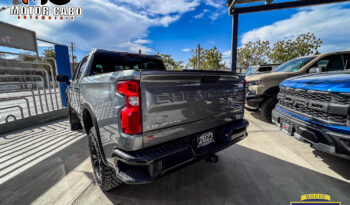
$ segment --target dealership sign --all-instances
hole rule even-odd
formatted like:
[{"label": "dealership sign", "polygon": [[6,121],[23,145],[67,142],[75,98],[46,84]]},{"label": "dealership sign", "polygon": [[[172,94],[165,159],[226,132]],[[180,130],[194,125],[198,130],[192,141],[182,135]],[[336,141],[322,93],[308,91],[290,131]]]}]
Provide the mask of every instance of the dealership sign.
[{"label": "dealership sign", "polygon": [[6,23],[0,21],[0,46],[2,46],[20,49],[37,52],[37,48],[36,33],[32,31]]},{"label": "dealership sign", "polygon": [[[40,0],[40,5],[30,5],[30,1],[35,1],[37,0],[23,0],[19,1],[17,0],[13,0],[14,5],[10,7],[10,14],[19,18],[17,19],[22,19],[27,20],[25,19],[48,20],[73,20],[77,17],[81,17],[83,14],[83,9],[80,7],[76,7],[66,6],[71,0]],[[55,5],[52,7],[45,5],[49,2]]]}]

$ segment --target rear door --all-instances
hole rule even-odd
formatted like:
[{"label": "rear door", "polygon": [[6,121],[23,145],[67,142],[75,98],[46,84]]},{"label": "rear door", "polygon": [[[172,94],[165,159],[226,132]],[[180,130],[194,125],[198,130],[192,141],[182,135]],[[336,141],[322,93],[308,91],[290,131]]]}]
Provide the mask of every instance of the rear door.
[{"label": "rear door", "polygon": [[242,112],[243,90],[243,78],[231,73],[219,72],[184,72],[148,71],[141,71],[141,89],[142,111],[143,131],[146,132],[184,124],[196,122],[212,118],[219,117],[223,118],[228,117],[232,117],[238,111]]}]

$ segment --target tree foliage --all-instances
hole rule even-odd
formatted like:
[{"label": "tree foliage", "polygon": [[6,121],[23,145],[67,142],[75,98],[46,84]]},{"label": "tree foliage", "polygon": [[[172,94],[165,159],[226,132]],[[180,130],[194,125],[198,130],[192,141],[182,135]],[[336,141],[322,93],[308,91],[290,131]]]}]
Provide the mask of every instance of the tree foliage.
[{"label": "tree foliage", "polygon": [[189,68],[193,68],[203,70],[218,70],[224,67],[225,66],[223,62],[222,64],[222,54],[214,45],[214,47],[210,49],[206,49],[200,48],[200,66],[201,67],[197,68],[197,58],[198,48],[194,50],[192,50],[193,56],[190,58],[186,67]]},{"label": "tree foliage", "polygon": [[[46,60],[46,59],[38,61],[37,57],[33,55],[29,52],[25,52],[24,54],[23,52],[23,56],[20,56],[21,60],[32,62],[38,62],[48,64],[50,64],[52,68],[53,73],[55,74],[56,72],[56,66],[53,60]],[[44,56],[42,57],[52,58],[56,58],[54,49],[52,47],[48,47],[48,48],[43,50],[41,54]],[[33,66],[35,67],[47,70],[49,73],[50,71],[50,70],[49,66],[45,65],[37,65]]]},{"label": "tree foliage", "polygon": [[[56,59],[55,51],[52,47],[48,47],[48,48],[43,50],[42,53],[43,56],[47,58],[52,58]],[[53,60],[44,60],[45,63],[49,63],[52,66],[54,74],[56,71],[55,64]]]},{"label": "tree foliage", "polygon": [[169,70],[183,70],[184,67],[183,62],[184,61],[177,61],[173,58],[172,57],[170,54],[163,54],[159,52],[158,51],[157,55],[162,57],[162,59],[168,71]]},{"label": "tree foliage", "polygon": [[43,55],[46,57],[56,58],[55,52],[53,48],[52,47],[48,47],[48,48],[43,50],[42,52],[42,56]]},{"label": "tree foliage", "polygon": [[318,48],[322,45],[322,41],[313,34],[311,33],[304,34],[300,34],[295,40],[291,39],[279,41],[273,44],[271,49],[269,41],[264,41],[248,42],[238,49],[237,56],[237,61],[238,65],[244,68],[254,65],[264,64],[269,62],[281,64],[289,60],[299,57],[310,55],[318,52]]},{"label": "tree foliage", "polygon": [[237,52],[237,61],[240,67],[247,68],[250,66],[254,65],[265,64],[268,62],[268,56],[271,50],[269,45],[269,41],[261,41],[259,40],[255,42],[249,42],[243,45],[243,47],[239,48]]},{"label": "tree foliage", "polygon": [[320,38],[316,38],[315,34],[307,33],[306,34],[302,34],[298,36],[295,40],[291,40],[291,39],[284,41],[286,40],[279,41],[275,43],[271,52],[269,55],[270,60],[274,63],[283,63],[289,60],[299,57],[310,55],[315,53],[319,51],[317,49],[321,46],[322,42]]}]

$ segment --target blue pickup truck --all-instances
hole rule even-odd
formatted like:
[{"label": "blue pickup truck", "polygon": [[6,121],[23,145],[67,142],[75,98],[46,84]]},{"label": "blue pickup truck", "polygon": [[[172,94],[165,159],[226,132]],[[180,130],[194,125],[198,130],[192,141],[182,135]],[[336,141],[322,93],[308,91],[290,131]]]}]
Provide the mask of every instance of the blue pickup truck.
[{"label": "blue pickup truck", "polygon": [[350,71],[344,72],[331,72],[320,74],[313,74],[296,77],[285,80],[280,84],[280,91],[278,95],[278,103],[272,113],[272,122],[283,131],[301,141],[309,143],[316,149],[335,155],[350,159]]}]

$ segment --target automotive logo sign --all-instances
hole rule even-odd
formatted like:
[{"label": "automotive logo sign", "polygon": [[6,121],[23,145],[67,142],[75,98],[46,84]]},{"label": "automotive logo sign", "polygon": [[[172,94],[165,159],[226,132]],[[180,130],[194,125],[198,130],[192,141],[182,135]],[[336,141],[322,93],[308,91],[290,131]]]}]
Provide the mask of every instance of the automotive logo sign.
[{"label": "automotive logo sign", "polygon": [[301,202],[290,202],[290,205],[341,205],[341,202],[331,202],[331,198],[330,195],[322,194],[306,194],[301,196]]},{"label": "automotive logo sign", "polygon": [[[80,7],[76,7],[66,6],[71,0],[12,0],[14,5],[10,7],[10,15],[17,16],[18,19],[22,19],[25,20],[27,19],[46,20],[52,21],[57,20],[69,20],[73,21],[77,17],[81,17],[83,14],[83,9]],[[47,3],[50,3],[54,6],[48,6]],[[31,5],[34,1],[38,4]]]}]

